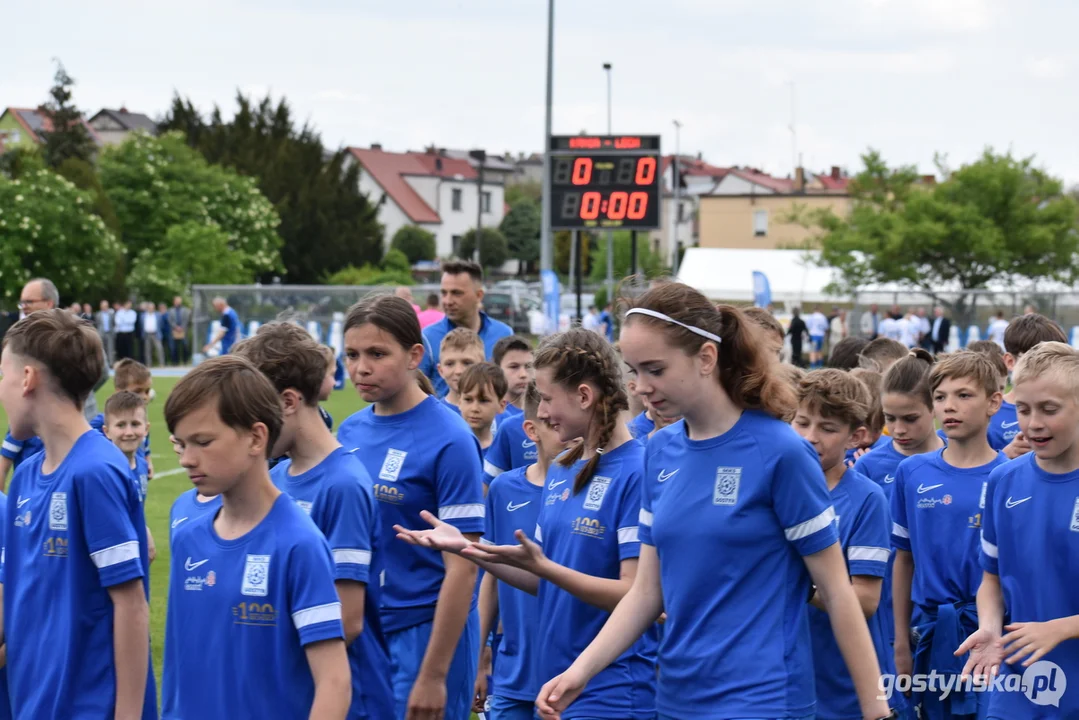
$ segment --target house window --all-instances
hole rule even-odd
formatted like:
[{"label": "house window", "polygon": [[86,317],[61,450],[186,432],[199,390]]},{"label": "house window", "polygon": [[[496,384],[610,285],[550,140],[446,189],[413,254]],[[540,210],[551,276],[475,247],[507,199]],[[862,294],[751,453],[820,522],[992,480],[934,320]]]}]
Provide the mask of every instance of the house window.
[{"label": "house window", "polygon": [[491,192],[482,192],[482,212],[487,213],[491,212]]},{"label": "house window", "polygon": [[754,237],[763,237],[767,235],[768,229],[768,210],[756,210],[753,214],[753,219]]},{"label": "house window", "polygon": [[462,207],[462,189],[452,189],[451,205],[453,211],[461,211]]},{"label": "house window", "polygon": [[677,206],[677,223],[681,224],[685,222],[684,204],[679,202]]},{"label": "house window", "polygon": [[[456,257],[460,257],[460,248],[462,236],[458,235],[454,235],[451,239],[452,251],[452,256]],[[455,194],[460,192],[455,190]]]}]

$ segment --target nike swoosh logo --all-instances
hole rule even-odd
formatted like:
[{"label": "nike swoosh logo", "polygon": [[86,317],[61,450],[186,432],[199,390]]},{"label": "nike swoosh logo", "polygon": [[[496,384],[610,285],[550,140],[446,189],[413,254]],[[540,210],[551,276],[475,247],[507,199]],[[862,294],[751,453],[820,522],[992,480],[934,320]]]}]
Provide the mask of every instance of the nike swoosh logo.
[{"label": "nike swoosh logo", "polygon": [[550,490],[552,490],[558,486],[568,481],[564,479],[562,480],[557,482],[553,482],[549,483],[548,488]]},{"label": "nike swoosh logo", "polygon": [[22,498],[20,497],[17,501],[17,507],[20,508],[22,507],[32,499],[30,498]]},{"label": "nike swoosh logo", "polygon": [[890,475],[886,475],[883,480],[883,484],[889,484],[894,483],[896,478],[895,477]]},{"label": "nike swoosh logo", "polygon": [[927,487],[920,484],[916,491],[920,494],[922,494],[931,490],[942,487],[944,484],[940,484],[932,485]]},{"label": "nike swoosh logo", "polygon": [[665,482],[672,477],[678,473],[680,469],[676,469],[676,470],[668,472],[660,471],[657,479],[659,483]]},{"label": "nike swoosh logo", "polygon": [[533,441],[528,440],[524,440],[523,442],[522,440],[522,447],[524,448],[528,448],[535,447],[536,443]]},{"label": "nike swoosh logo", "polygon": [[1017,426],[1019,424],[1019,420],[1009,423],[1005,422],[1001,422],[1001,428],[1005,429]]},{"label": "nike swoosh logo", "polygon": [[1010,509],[1015,507],[1029,500],[1033,497],[1031,496],[1022,499],[1013,501],[1010,495],[1006,502],[1006,508]]},{"label": "nike swoosh logo", "polygon": [[528,501],[515,505],[512,501],[508,503],[507,508],[508,511],[511,512],[515,511],[521,508],[530,504],[530,501]]},{"label": "nike swoosh logo", "polygon": [[194,571],[194,570],[208,562],[208,558],[197,562],[192,562],[190,557],[188,557],[185,562],[185,570],[190,571]]},{"label": "nike swoosh logo", "polygon": [[187,517],[183,517],[177,519],[172,522],[171,527],[173,529],[174,529],[179,525],[188,519]]}]

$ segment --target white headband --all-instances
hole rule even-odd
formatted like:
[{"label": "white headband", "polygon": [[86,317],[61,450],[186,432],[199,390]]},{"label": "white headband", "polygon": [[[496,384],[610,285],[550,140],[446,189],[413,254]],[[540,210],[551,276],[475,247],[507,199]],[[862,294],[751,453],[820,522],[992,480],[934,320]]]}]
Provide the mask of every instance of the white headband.
[{"label": "white headband", "polygon": [[626,312],[627,316],[633,314],[640,314],[655,318],[681,327],[695,334],[717,343],[721,345],[722,340],[719,336],[700,328],[686,324],[674,319],[667,315],[656,311],[644,308],[633,308]]}]

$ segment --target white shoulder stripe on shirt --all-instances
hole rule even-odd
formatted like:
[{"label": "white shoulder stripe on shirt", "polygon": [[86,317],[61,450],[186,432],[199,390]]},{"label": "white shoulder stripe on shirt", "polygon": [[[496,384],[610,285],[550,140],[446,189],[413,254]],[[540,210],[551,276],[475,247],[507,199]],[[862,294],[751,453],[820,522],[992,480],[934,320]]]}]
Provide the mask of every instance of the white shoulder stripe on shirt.
[{"label": "white shoulder stripe on shirt", "polygon": [[617,532],[618,542],[620,544],[635,543],[639,542],[639,526],[627,527],[619,528]]},{"label": "white shoulder stripe on shirt", "polygon": [[481,518],[485,518],[485,505],[481,503],[475,504],[464,504],[444,506],[439,508],[438,513],[439,519],[444,521],[454,519]]},{"label": "white shoulder stripe on shirt", "polygon": [[536,542],[541,543],[543,542],[542,536],[542,532],[541,525],[537,524],[535,529],[534,538]]},{"label": "white shoulder stripe on shirt", "polygon": [[997,546],[989,542],[985,539],[983,533],[981,540],[981,546],[984,553],[989,557],[996,559],[998,558],[998,550]]},{"label": "white shoulder stripe on shirt", "polygon": [[653,523],[653,513],[647,510],[641,509],[639,513],[639,525],[645,525],[651,527]]},{"label": "white shoulder stripe on shirt", "polygon": [[484,472],[492,477],[497,477],[505,472],[504,470],[496,466],[489,461],[485,460],[483,464],[483,468]]},{"label": "white shoulder stripe on shirt", "polygon": [[360,549],[349,549],[344,548],[332,550],[335,564],[351,564],[369,566],[371,562],[371,551]]},{"label": "white shoulder stripe on shirt", "polygon": [[17,453],[22,450],[22,444],[15,444],[9,441],[4,440],[2,444],[3,449],[9,452]]},{"label": "white shoulder stripe on shirt", "polygon": [[902,526],[897,523],[893,522],[892,530],[892,534],[898,537],[906,539],[910,538],[909,532],[906,528]]},{"label": "white shoulder stripe on shirt", "polygon": [[308,626],[325,622],[340,621],[342,617],[341,606],[340,602],[335,602],[296,611],[292,615],[293,622],[295,627],[298,631]]},{"label": "white shoulder stripe on shirt", "polygon": [[139,545],[138,541],[129,541],[92,553],[90,557],[92,561],[98,569],[101,569],[139,558]]},{"label": "white shoulder stripe on shirt", "polygon": [[822,530],[830,525],[835,519],[835,511],[830,505],[827,509],[817,516],[784,530],[786,539],[790,542],[806,538]]},{"label": "white shoulder stripe on shirt", "polygon": [[888,549],[868,546],[850,546],[847,550],[847,557],[849,562],[862,561],[868,561],[885,563],[888,561],[890,553]]}]

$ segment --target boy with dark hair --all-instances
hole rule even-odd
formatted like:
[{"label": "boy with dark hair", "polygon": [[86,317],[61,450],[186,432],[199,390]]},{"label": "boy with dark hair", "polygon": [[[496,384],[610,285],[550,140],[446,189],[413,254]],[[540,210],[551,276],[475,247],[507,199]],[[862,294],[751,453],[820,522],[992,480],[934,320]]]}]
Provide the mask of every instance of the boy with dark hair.
[{"label": "boy with dark hair", "polygon": [[774,351],[777,357],[781,355],[783,348],[785,336],[785,332],[782,326],[772,313],[766,309],[757,307],[747,307],[742,310],[751,321],[765,331],[765,337],[770,350]]},{"label": "boy with dark hair", "polygon": [[291,496],[314,522],[329,543],[334,561],[334,580],[341,603],[341,612],[352,675],[352,703],[349,718],[390,718],[394,710],[389,659],[379,613],[380,590],[378,580],[382,565],[378,539],[379,517],[370,476],[355,455],[344,450],[326,426],[320,414],[318,400],[325,376],[325,355],[303,328],[291,323],[277,322],[263,325],[255,336],[238,343],[232,353],[247,359],[271,380],[280,398],[283,416],[281,433],[273,448],[273,457],[289,456],[273,468],[270,476],[277,488]]},{"label": "boy with dark hair", "polygon": [[457,383],[460,402],[460,413],[476,436],[484,455],[493,443],[495,418],[504,412],[506,404],[507,383],[503,371],[492,363],[481,362],[468,368]]},{"label": "boy with dark hair", "polygon": [[500,339],[495,345],[491,361],[503,371],[508,386],[506,398],[507,402],[507,410],[523,411],[525,392],[534,375],[533,364],[533,351],[527,340],[516,335]]},{"label": "boy with dark hair", "polygon": [[877,371],[883,375],[896,361],[908,355],[911,350],[898,341],[888,337],[881,336],[869,342],[861,351],[859,365],[863,367]]},{"label": "boy with dark hair", "polygon": [[494,436],[491,446],[486,450],[484,463],[485,483],[507,470],[529,465],[537,459],[535,442],[528,438],[523,428],[523,419],[518,409],[523,409],[525,391],[534,378],[533,349],[525,339],[515,335],[503,339],[496,343],[493,355],[494,363],[502,368],[508,387],[506,398],[508,402],[505,412],[496,417]]},{"label": "boy with dark hair", "polygon": [[484,362],[484,345],[478,334],[471,330],[459,327],[446,334],[440,345],[440,357],[437,368],[440,377],[449,390],[443,400],[449,406],[460,413],[460,396],[458,386],[460,378],[470,366]]},{"label": "boy with dark hair", "polygon": [[[114,365],[114,375],[113,379],[115,392],[130,392],[140,396],[147,405],[153,399],[152,376],[151,370],[141,363],[127,357]],[[153,478],[153,466],[150,448],[150,437],[147,431],[140,447],[140,452],[145,462],[148,480]],[[104,432],[105,414],[98,414],[90,420],[90,426]]]},{"label": "boy with dark hair", "polygon": [[828,367],[844,370],[852,370],[860,367],[860,355],[869,342],[865,337],[854,335],[842,339],[833,345],[827,363]]},{"label": "boy with dark hair", "polygon": [[[243,717],[312,717],[342,720],[348,715],[351,699],[350,668],[345,646],[341,606],[334,583],[334,559],[327,542],[301,507],[272,484],[267,463],[282,432],[282,401],[270,381],[245,358],[233,356],[216,357],[201,364],[177,383],[165,406],[166,421],[180,453],[180,462],[200,492],[221,496],[221,510],[193,518],[173,530],[163,685],[163,713],[166,717],[220,719]],[[318,377],[312,379],[317,391],[323,367],[316,351]],[[316,414],[314,426],[326,430]]]},{"label": "boy with dark hair", "polygon": [[[947,444],[943,449],[910,457],[898,465],[892,501],[892,544],[896,549],[893,573],[894,642],[897,674],[960,676],[966,658],[953,655],[962,640],[979,628],[975,598],[981,578],[978,556],[987,483],[991,472],[1007,459],[989,445],[987,434],[988,423],[1000,406],[999,374],[989,359],[979,353],[962,351],[947,355],[931,369],[929,378],[935,417],[946,435]],[[942,698],[938,692],[914,693],[913,702],[921,705],[922,718],[983,718],[988,694],[963,685]]]},{"label": "boy with dark hair", "polygon": [[16,438],[40,437],[45,449],[21,465],[13,476],[8,500],[6,542],[0,580],[3,584],[3,639],[6,649],[12,716],[36,718],[78,717],[157,718],[156,698],[150,665],[146,527],[140,495],[123,454],[102,434],[91,429],[82,412],[83,404],[103,372],[104,358],[100,339],[94,327],[61,310],[37,311],[14,325],[5,336],[0,364],[0,398]]},{"label": "boy with dark hair", "polygon": [[[866,427],[873,403],[869,390],[863,382],[838,369],[822,369],[808,373],[800,382],[797,389],[799,404],[792,426],[817,451],[838,521],[840,541],[854,589],[866,618],[883,674],[895,673],[890,661],[891,652],[883,619],[877,612],[889,554],[888,542],[889,520],[885,494],[876,483],[845,464],[845,452],[865,443]],[[815,663],[818,717],[861,717],[861,712],[853,681],[843,664]],[[838,657],[840,652],[823,601],[814,593],[808,613],[814,658]]]}]

